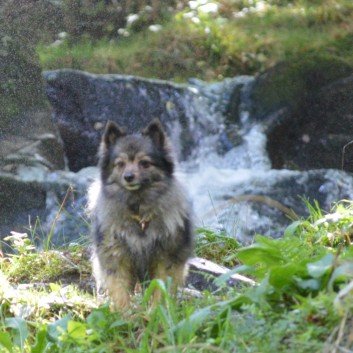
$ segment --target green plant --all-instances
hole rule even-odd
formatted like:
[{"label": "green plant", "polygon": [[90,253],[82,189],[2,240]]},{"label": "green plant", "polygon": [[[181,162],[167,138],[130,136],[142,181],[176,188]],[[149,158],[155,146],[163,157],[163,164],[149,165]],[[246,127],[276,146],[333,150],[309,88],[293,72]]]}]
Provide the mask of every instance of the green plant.
[{"label": "green plant", "polygon": [[236,255],[241,246],[236,239],[228,237],[226,234],[221,233],[205,228],[199,228],[196,233],[197,233],[196,254],[197,256],[206,258],[217,263],[221,263],[225,266],[234,267],[237,263]]},{"label": "green plant", "polygon": [[4,240],[9,242],[14,252],[0,260],[0,269],[7,274],[8,279],[16,283],[22,283],[49,282],[63,277],[64,274],[72,280],[79,279],[84,276],[90,271],[90,267],[89,260],[86,255],[84,248],[77,246],[70,246],[68,249],[59,251],[48,249],[44,251],[37,250],[34,243],[29,237],[27,233],[22,233],[12,232],[10,236],[6,237]]},{"label": "green plant", "polygon": [[[164,352],[240,352],[285,353],[334,351],[338,346],[344,352],[352,349],[351,324],[353,317],[352,293],[353,283],[353,249],[345,234],[353,221],[352,204],[346,201],[337,204],[330,213],[323,212],[317,203],[309,204],[306,200],[311,216],[292,223],[285,231],[283,239],[273,239],[257,236],[253,244],[244,247],[233,240],[227,240],[225,236],[202,228],[196,251],[221,263],[237,265],[232,271],[218,278],[218,284],[226,288],[227,280],[232,273],[241,272],[251,276],[257,283],[253,286],[230,288],[220,294],[205,292],[200,296],[191,296],[187,293],[180,294],[177,299],[170,295],[170,281],[153,280],[142,294],[137,294],[132,298],[133,306],[125,313],[111,313],[108,303],[99,304],[94,296],[83,293],[73,286],[64,286],[53,282],[39,289],[35,287],[24,290],[16,286],[13,268],[27,267],[28,275],[37,275],[33,259],[34,255],[44,258],[60,252],[53,249],[39,253],[33,249],[33,243],[23,234],[12,234],[11,241],[16,252],[12,257],[1,259],[0,288],[0,352],[61,353],[71,352],[106,353],[127,352],[131,353]],[[334,231],[337,241],[327,243],[324,233]],[[59,271],[65,271],[66,260],[61,254],[58,258],[62,263],[55,264]],[[150,305],[155,290],[160,292],[161,302]],[[83,253],[83,248],[77,245],[76,252]]]}]

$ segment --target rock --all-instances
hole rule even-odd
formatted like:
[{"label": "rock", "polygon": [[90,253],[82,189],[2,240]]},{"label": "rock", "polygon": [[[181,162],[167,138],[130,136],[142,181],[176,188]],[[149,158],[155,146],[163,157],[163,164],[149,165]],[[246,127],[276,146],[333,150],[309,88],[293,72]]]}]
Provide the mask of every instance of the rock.
[{"label": "rock", "polygon": [[353,66],[333,57],[312,55],[309,54],[294,62],[286,62],[276,66],[257,78],[254,83],[250,93],[251,107],[249,111],[249,121],[260,121],[264,128],[268,139],[267,148],[273,168],[282,169],[304,170],[326,168],[343,169],[347,171],[353,171],[353,145],[344,148],[352,140],[353,116],[352,96]]},{"label": "rock", "polygon": [[16,171],[0,173],[0,197],[5,207],[0,207],[0,238],[6,237],[11,231],[26,232],[41,246],[60,246],[74,242],[80,242],[88,233],[88,223],[85,210],[86,204],[86,194],[88,186],[95,176],[96,170],[83,170],[79,173],[60,171],[51,172],[44,165],[36,167],[21,165],[16,167]]},{"label": "rock", "polygon": [[[17,137],[17,141],[21,141],[19,147],[11,153],[8,153],[0,162],[0,170],[11,171],[16,174],[20,173],[21,166],[32,166],[34,169],[39,166],[44,166],[48,170],[56,170],[65,168],[64,156],[61,144],[58,141],[56,137],[52,134],[45,134],[33,138],[21,139]],[[13,149],[14,144],[12,140],[11,145]],[[28,173],[29,169],[25,171]],[[28,177],[33,179],[31,176]]]},{"label": "rock", "polygon": [[72,70],[46,71],[43,75],[46,82],[46,90],[48,98],[54,109],[53,120],[60,134],[70,170],[77,171],[85,167],[95,165],[98,145],[107,120],[113,120],[126,128],[130,132],[139,130],[144,127],[153,119],[158,117],[171,135],[172,139],[178,147],[177,153],[183,158],[190,154],[191,147],[197,143],[197,137],[190,132],[196,116],[197,105],[202,103],[203,99],[191,87],[184,85],[178,85],[166,82],[119,75],[95,75]]},{"label": "rock", "polygon": [[[55,129],[52,125],[48,109],[37,109],[31,109],[11,120],[0,140],[0,197],[1,201],[0,214],[0,239],[6,237],[11,231],[28,232],[38,243],[47,237],[51,230],[51,224],[47,223],[47,216],[53,212],[57,213],[70,182],[66,181],[53,180],[53,175],[66,167],[62,147],[54,133]],[[56,235],[60,233],[59,229],[53,232],[52,240],[56,241]],[[79,193],[84,194],[84,188]]]},{"label": "rock", "polygon": [[27,109],[43,104],[45,99],[43,93],[41,79],[41,70],[34,51],[34,46],[28,43],[24,43],[21,37],[16,34],[16,29],[12,28],[12,24],[9,19],[5,20],[2,16],[2,4],[0,4],[0,86],[1,90],[0,99],[0,132],[7,128],[13,118]]},{"label": "rock", "polygon": [[213,114],[221,114],[225,118],[225,122],[228,126],[232,124],[241,122],[242,116],[242,112],[250,108],[249,104],[251,104],[249,94],[255,81],[255,78],[250,76],[238,76],[233,78],[227,78],[220,82],[210,83],[195,79],[189,79],[190,85],[197,88],[198,92],[208,99],[211,110]]},{"label": "rock", "polygon": [[266,121],[271,114],[283,108],[287,108],[289,112],[295,112],[303,108],[307,108],[307,99],[316,94],[319,89],[333,82],[349,76],[353,71],[353,67],[340,59],[334,57],[312,54],[308,53],[294,61],[281,62],[256,78],[250,93],[251,105],[251,119],[259,121]]},{"label": "rock", "polygon": [[343,79],[340,79],[318,89],[304,103],[304,107],[293,114],[291,119],[275,127],[269,135],[268,149],[274,168],[308,169],[329,168],[341,169],[353,172],[353,147],[350,143],[353,139],[353,102],[352,98],[353,80],[353,74]]},{"label": "rock", "polygon": [[17,230],[22,231],[25,226],[28,230],[33,225],[38,217],[43,219],[45,215],[46,203],[46,194],[45,189],[41,183],[35,180],[29,181],[28,180],[24,181],[9,174],[0,173],[0,197],[2,206],[0,209],[0,232],[1,238],[5,237],[12,230]]}]

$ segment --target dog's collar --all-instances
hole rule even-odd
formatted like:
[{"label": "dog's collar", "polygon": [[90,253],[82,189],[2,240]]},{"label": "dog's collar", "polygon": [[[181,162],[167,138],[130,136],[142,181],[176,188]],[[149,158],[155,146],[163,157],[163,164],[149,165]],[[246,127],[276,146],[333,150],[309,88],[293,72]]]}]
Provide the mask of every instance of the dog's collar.
[{"label": "dog's collar", "polygon": [[151,216],[147,216],[141,217],[140,215],[136,214],[131,214],[130,217],[134,220],[138,222],[140,226],[142,231],[145,231],[148,227],[152,219],[152,217]]}]

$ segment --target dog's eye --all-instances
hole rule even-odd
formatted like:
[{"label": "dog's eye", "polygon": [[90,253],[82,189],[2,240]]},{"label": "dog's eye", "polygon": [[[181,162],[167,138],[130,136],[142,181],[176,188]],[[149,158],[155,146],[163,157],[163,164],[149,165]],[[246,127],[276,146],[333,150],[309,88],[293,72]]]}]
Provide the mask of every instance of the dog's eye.
[{"label": "dog's eye", "polygon": [[151,166],[151,162],[147,160],[141,160],[140,162],[139,160],[139,165],[143,168],[147,169],[148,168]]},{"label": "dog's eye", "polygon": [[115,162],[115,166],[117,166],[119,168],[124,168],[126,164],[125,163],[124,161],[120,160],[119,160]]}]

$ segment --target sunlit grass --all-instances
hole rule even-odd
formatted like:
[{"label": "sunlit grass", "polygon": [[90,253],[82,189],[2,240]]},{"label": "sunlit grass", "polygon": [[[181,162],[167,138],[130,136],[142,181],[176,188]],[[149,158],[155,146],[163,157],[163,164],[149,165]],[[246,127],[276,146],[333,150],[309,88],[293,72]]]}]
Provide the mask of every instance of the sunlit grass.
[{"label": "sunlit grass", "polygon": [[[52,69],[68,67],[98,73],[118,73],[182,81],[194,76],[208,81],[241,74],[255,74],[261,72],[283,60],[297,60],[308,52],[323,53],[343,59],[353,65],[353,49],[351,44],[353,36],[353,3],[348,1],[321,0],[323,1],[297,1],[291,2],[281,1],[273,2],[262,11],[250,11],[250,3],[225,1],[220,2],[222,11],[217,15],[194,14],[198,21],[192,21],[190,17],[184,18],[185,10],[164,24],[159,33],[146,30],[142,32],[131,32],[129,37],[110,40],[106,39],[94,40],[84,36],[75,44],[68,39],[59,47],[40,45],[37,50],[43,69]],[[253,7],[260,2],[252,1]],[[244,13],[240,17],[240,9]]]},{"label": "sunlit grass", "polygon": [[65,251],[60,251],[53,249],[46,249],[45,251],[37,249],[27,233],[18,233],[14,232],[9,236],[4,239],[9,243],[14,252],[0,260],[0,268],[6,275],[9,281],[17,283],[29,283],[44,282],[48,283],[54,281],[61,280],[63,276],[70,279],[70,281],[78,281],[86,276],[90,271],[90,263],[84,247],[76,245],[69,246]]}]

